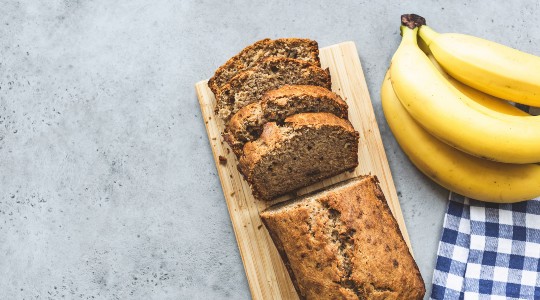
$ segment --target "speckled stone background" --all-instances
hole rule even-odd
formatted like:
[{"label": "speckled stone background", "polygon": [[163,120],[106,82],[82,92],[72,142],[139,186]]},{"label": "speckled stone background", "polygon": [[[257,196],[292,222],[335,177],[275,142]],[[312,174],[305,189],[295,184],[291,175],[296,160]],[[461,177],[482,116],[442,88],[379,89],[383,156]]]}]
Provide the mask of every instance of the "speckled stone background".
[{"label": "speckled stone background", "polygon": [[414,12],[423,15],[434,28],[443,31],[458,31],[484,37],[540,55],[539,1],[398,1],[127,1],[19,1],[3,0],[0,7],[0,299],[249,299],[250,294],[208,143],[193,84],[210,76],[219,65],[246,45],[265,37],[309,37],[318,40],[321,47],[352,39],[357,45],[418,263],[429,290],[435,255],[448,192],[429,181],[412,166],[398,147],[384,120],[378,94],[383,75],[400,40],[398,32],[400,14]]}]

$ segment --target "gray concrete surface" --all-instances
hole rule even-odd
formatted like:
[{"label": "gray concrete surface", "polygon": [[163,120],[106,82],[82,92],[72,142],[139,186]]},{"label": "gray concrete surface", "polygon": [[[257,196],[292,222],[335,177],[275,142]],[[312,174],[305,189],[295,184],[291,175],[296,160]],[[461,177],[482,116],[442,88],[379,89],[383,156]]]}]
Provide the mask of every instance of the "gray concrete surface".
[{"label": "gray concrete surface", "polygon": [[72,1],[20,1],[2,0],[0,7],[0,299],[249,299],[250,294],[219,183],[194,90],[194,83],[210,76],[218,66],[244,46],[264,37],[308,37],[316,39],[323,46],[349,40],[356,41],[418,263],[429,290],[434,260],[448,192],[429,181],[412,166],[398,147],[384,120],[378,94],[383,75],[400,40],[398,30],[400,13],[415,12],[425,16],[433,27],[442,31],[457,31],[481,36],[540,55],[540,32],[536,23],[540,8],[537,1],[293,1]]}]

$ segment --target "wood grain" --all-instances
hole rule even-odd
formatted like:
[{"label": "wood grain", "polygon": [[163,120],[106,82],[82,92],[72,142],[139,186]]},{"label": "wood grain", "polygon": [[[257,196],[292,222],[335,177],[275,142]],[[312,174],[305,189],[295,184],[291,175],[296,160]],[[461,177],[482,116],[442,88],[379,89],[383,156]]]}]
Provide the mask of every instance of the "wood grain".
[{"label": "wood grain", "polygon": [[[273,204],[288,199],[288,197],[282,197],[271,202],[258,201],[252,196],[251,189],[236,169],[236,158],[221,137],[224,123],[214,115],[215,99],[205,80],[197,83],[196,88],[209,139],[242,259],[253,299],[298,299],[289,277],[277,251],[259,217],[259,212]],[[354,128],[360,132],[359,165],[353,172],[347,172],[300,190],[298,194],[304,194],[347,179],[369,173],[377,175],[388,203],[410,248],[410,243],[398,199],[375,117],[372,105],[356,48],[354,42],[346,42],[320,49],[321,64],[324,68],[328,67],[331,74],[333,91],[342,96],[349,106],[349,116]],[[226,163],[219,160],[220,155],[227,159]]]}]

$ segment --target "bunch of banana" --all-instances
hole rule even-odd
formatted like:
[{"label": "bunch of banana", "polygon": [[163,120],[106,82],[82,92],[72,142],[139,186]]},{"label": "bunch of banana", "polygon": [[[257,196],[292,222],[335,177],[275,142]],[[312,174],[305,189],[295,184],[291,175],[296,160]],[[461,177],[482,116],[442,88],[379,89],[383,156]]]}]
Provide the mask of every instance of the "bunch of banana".
[{"label": "bunch of banana", "polygon": [[[403,15],[402,20],[402,42],[393,57],[389,71],[383,83],[381,93],[383,108],[387,121],[399,144],[411,160],[422,172],[445,188],[475,199],[494,202],[513,202],[531,199],[540,195],[540,142],[540,117],[527,114],[500,98],[540,107],[540,58],[491,42],[464,35],[437,33],[425,25],[425,19],[415,15]],[[417,40],[417,34],[421,39],[422,50]]]}]

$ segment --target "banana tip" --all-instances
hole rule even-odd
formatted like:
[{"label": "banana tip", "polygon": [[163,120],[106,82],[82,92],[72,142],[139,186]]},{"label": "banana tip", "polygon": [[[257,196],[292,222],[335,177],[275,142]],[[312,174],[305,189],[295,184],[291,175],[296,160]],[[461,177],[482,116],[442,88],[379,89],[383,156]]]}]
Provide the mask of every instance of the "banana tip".
[{"label": "banana tip", "polygon": [[405,14],[401,15],[401,24],[411,29],[422,26],[422,25],[426,25],[426,21],[425,18],[415,14]]}]

